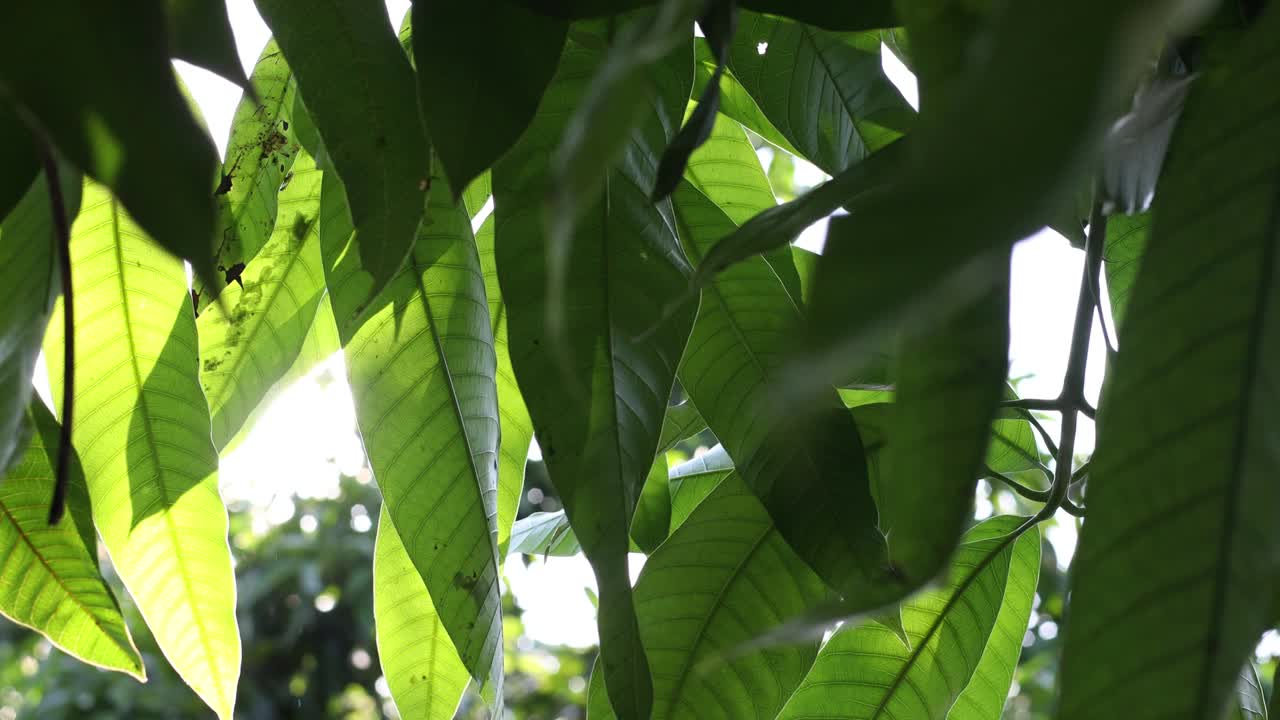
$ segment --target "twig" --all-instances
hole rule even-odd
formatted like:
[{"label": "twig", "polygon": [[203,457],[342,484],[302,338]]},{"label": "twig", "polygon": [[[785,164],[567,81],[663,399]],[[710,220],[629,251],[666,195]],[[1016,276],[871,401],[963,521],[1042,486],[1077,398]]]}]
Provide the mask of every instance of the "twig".
[{"label": "twig", "polygon": [[1037,430],[1045,444],[1050,455],[1056,457],[1057,455],[1057,444],[1047,430],[1030,411],[1024,413],[1025,417],[1033,427]]},{"label": "twig", "polygon": [[1030,500],[1041,502],[1048,500],[1048,492],[1033,489],[1003,474],[988,467],[985,471],[988,477],[996,479],[1002,482],[1015,492],[1020,495]]},{"label": "twig", "polygon": [[56,160],[49,144],[45,141],[40,149],[49,193],[54,232],[54,252],[58,262],[64,302],[63,307],[63,390],[61,408],[61,422],[54,490],[49,509],[48,521],[51,526],[57,524],[65,512],[72,448],[71,439],[75,388],[74,349],[74,298],[69,247],[70,231]]},{"label": "twig", "polygon": [[1071,515],[1078,518],[1082,518],[1086,516],[1086,509],[1078,505],[1068,498],[1064,498],[1062,504],[1061,508]]},{"label": "twig", "polygon": [[1050,399],[1023,398],[1019,399],[1002,401],[1000,407],[1016,408],[1030,410],[1060,411],[1064,408],[1060,398]]}]

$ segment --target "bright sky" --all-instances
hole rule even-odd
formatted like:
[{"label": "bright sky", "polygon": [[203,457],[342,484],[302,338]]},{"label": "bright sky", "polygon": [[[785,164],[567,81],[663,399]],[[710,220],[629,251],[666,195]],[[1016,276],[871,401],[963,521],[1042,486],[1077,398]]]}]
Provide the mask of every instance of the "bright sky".
[{"label": "bright sky", "polygon": [[[222,461],[221,474],[223,491],[228,500],[250,500],[257,527],[286,521],[294,515],[293,495],[323,497],[336,495],[339,474],[356,475],[364,462],[350,395],[340,357],[336,357],[274,399],[245,441]],[[1030,376],[1019,386],[1027,397],[1055,397],[1061,386],[1084,254],[1048,230],[1018,244],[1014,250],[1011,313],[1011,376]],[[527,568],[514,557],[507,567],[507,580],[522,609],[527,632],[538,641],[583,647],[596,644],[595,611],[584,588],[595,586],[587,561],[580,557],[534,559]],[[203,70],[179,63],[179,70],[204,113],[221,153],[224,149],[232,117],[240,92],[235,86]],[[270,35],[251,0],[227,0],[242,64],[250,71]],[[1066,515],[1048,534],[1062,564],[1069,562],[1075,545],[1074,523]],[[1101,380],[1104,345],[1095,321],[1086,394],[1095,404]],[[887,52],[885,68],[910,102],[917,104],[913,76]],[[826,178],[819,169],[797,159],[797,185],[810,186]],[[800,244],[816,250],[821,247],[827,221],[822,221],[805,233]],[[1092,423],[1083,417],[1077,451],[1091,452],[1094,440]],[[397,26],[409,6],[408,0],[388,0],[391,23]],[[643,556],[633,556],[633,578]]]}]

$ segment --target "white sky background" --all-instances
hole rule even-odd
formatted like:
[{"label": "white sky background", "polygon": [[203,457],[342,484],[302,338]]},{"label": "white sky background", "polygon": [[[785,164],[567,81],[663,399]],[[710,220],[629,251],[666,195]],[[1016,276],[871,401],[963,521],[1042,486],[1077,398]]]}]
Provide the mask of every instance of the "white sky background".
[{"label": "white sky background", "polygon": [[[339,473],[356,476],[363,461],[351,399],[340,357],[336,357],[276,398],[258,422],[253,433],[221,463],[222,489],[228,500],[249,500],[256,509],[254,523],[259,529],[289,520],[295,512],[291,496],[336,497]],[[1025,397],[1057,397],[1065,369],[1083,255],[1054,232],[1045,231],[1018,244],[1014,249],[1011,300],[1011,377],[1030,375],[1019,385]],[[538,641],[584,647],[596,643],[595,612],[583,588],[595,585],[585,558],[536,558],[528,568],[515,559],[507,565],[507,579],[524,613],[525,630]],[[240,92],[236,86],[206,71],[179,62],[179,71],[202,110],[222,154]],[[250,72],[270,34],[250,0],[227,0],[242,64]],[[1102,337],[1095,320],[1085,394],[1096,404],[1105,355]],[[1075,544],[1074,523],[1065,514],[1047,534],[1063,564],[1069,563]],[[914,106],[914,77],[887,52],[886,70]],[[825,178],[816,168],[797,158],[797,185],[812,185]],[[1076,452],[1093,451],[1093,423],[1082,417]],[[825,219],[803,235],[800,244],[818,250],[825,235]],[[387,1],[392,25],[397,27],[409,5],[408,0]],[[1054,432],[1057,423],[1046,423]]]}]

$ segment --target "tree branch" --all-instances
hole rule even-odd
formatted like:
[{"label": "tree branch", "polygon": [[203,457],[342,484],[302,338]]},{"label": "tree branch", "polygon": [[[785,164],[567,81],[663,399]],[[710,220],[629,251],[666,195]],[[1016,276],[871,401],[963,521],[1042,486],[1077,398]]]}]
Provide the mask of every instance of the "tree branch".
[{"label": "tree branch", "polygon": [[74,350],[74,304],[70,252],[69,254],[70,229],[56,160],[51,146],[46,141],[41,143],[41,155],[49,194],[54,232],[54,253],[58,264],[63,297],[63,327],[64,331],[63,360],[64,375],[61,408],[61,422],[54,490],[49,508],[48,521],[51,526],[57,524],[65,512],[72,448],[71,440],[75,386]]}]

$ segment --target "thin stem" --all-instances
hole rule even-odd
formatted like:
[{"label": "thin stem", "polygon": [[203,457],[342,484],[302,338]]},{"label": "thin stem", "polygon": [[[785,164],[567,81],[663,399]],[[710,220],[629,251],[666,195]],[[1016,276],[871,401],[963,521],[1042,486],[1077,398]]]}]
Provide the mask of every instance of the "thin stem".
[{"label": "thin stem", "polygon": [[1068,498],[1064,498],[1062,504],[1062,509],[1071,515],[1078,518],[1082,518],[1086,516],[1086,512],[1085,508],[1078,505]]},{"label": "thin stem", "polygon": [[70,229],[56,160],[50,147],[46,141],[42,144],[41,153],[48,190],[54,231],[54,253],[58,262],[63,298],[63,368],[64,372],[61,408],[61,423],[54,490],[49,509],[48,521],[51,526],[57,524],[65,512],[72,449],[71,436],[74,413],[73,408],[75,389],[75,368],[74,300],[70,253]]},{"label": "thin stem", "polygon": [[1091,468],[1091,461],[1087,461],[1078,468],[1073,474],[1071,480],[1071,484],[1074,485],[1087,478]]},{"label": "thin stem", "polygon": [[1016,408],[1030,410],[1061,411],[1063,407],[1061,399],[1049,399],[1024,398],[1020,399],[1001,401],[1000,407]]},{"label": "thin stem", "polygon": [[1048,492],[1033,489],[1005,475],[990,468],[986,468],[986,473],[988,477],[993,478],[1002,482],[1019,495],[1033,501],[1040,502],[1046,501],[1048,497]]},{"label": "thin stem", "polygon": [[1047,430],[1031,412],[1027,411],[1022,413],[1024,417],[1037,431],[1045,444],[1049,454],[1056,457],[1057,453],[1057,445],[1051,434]]}]

